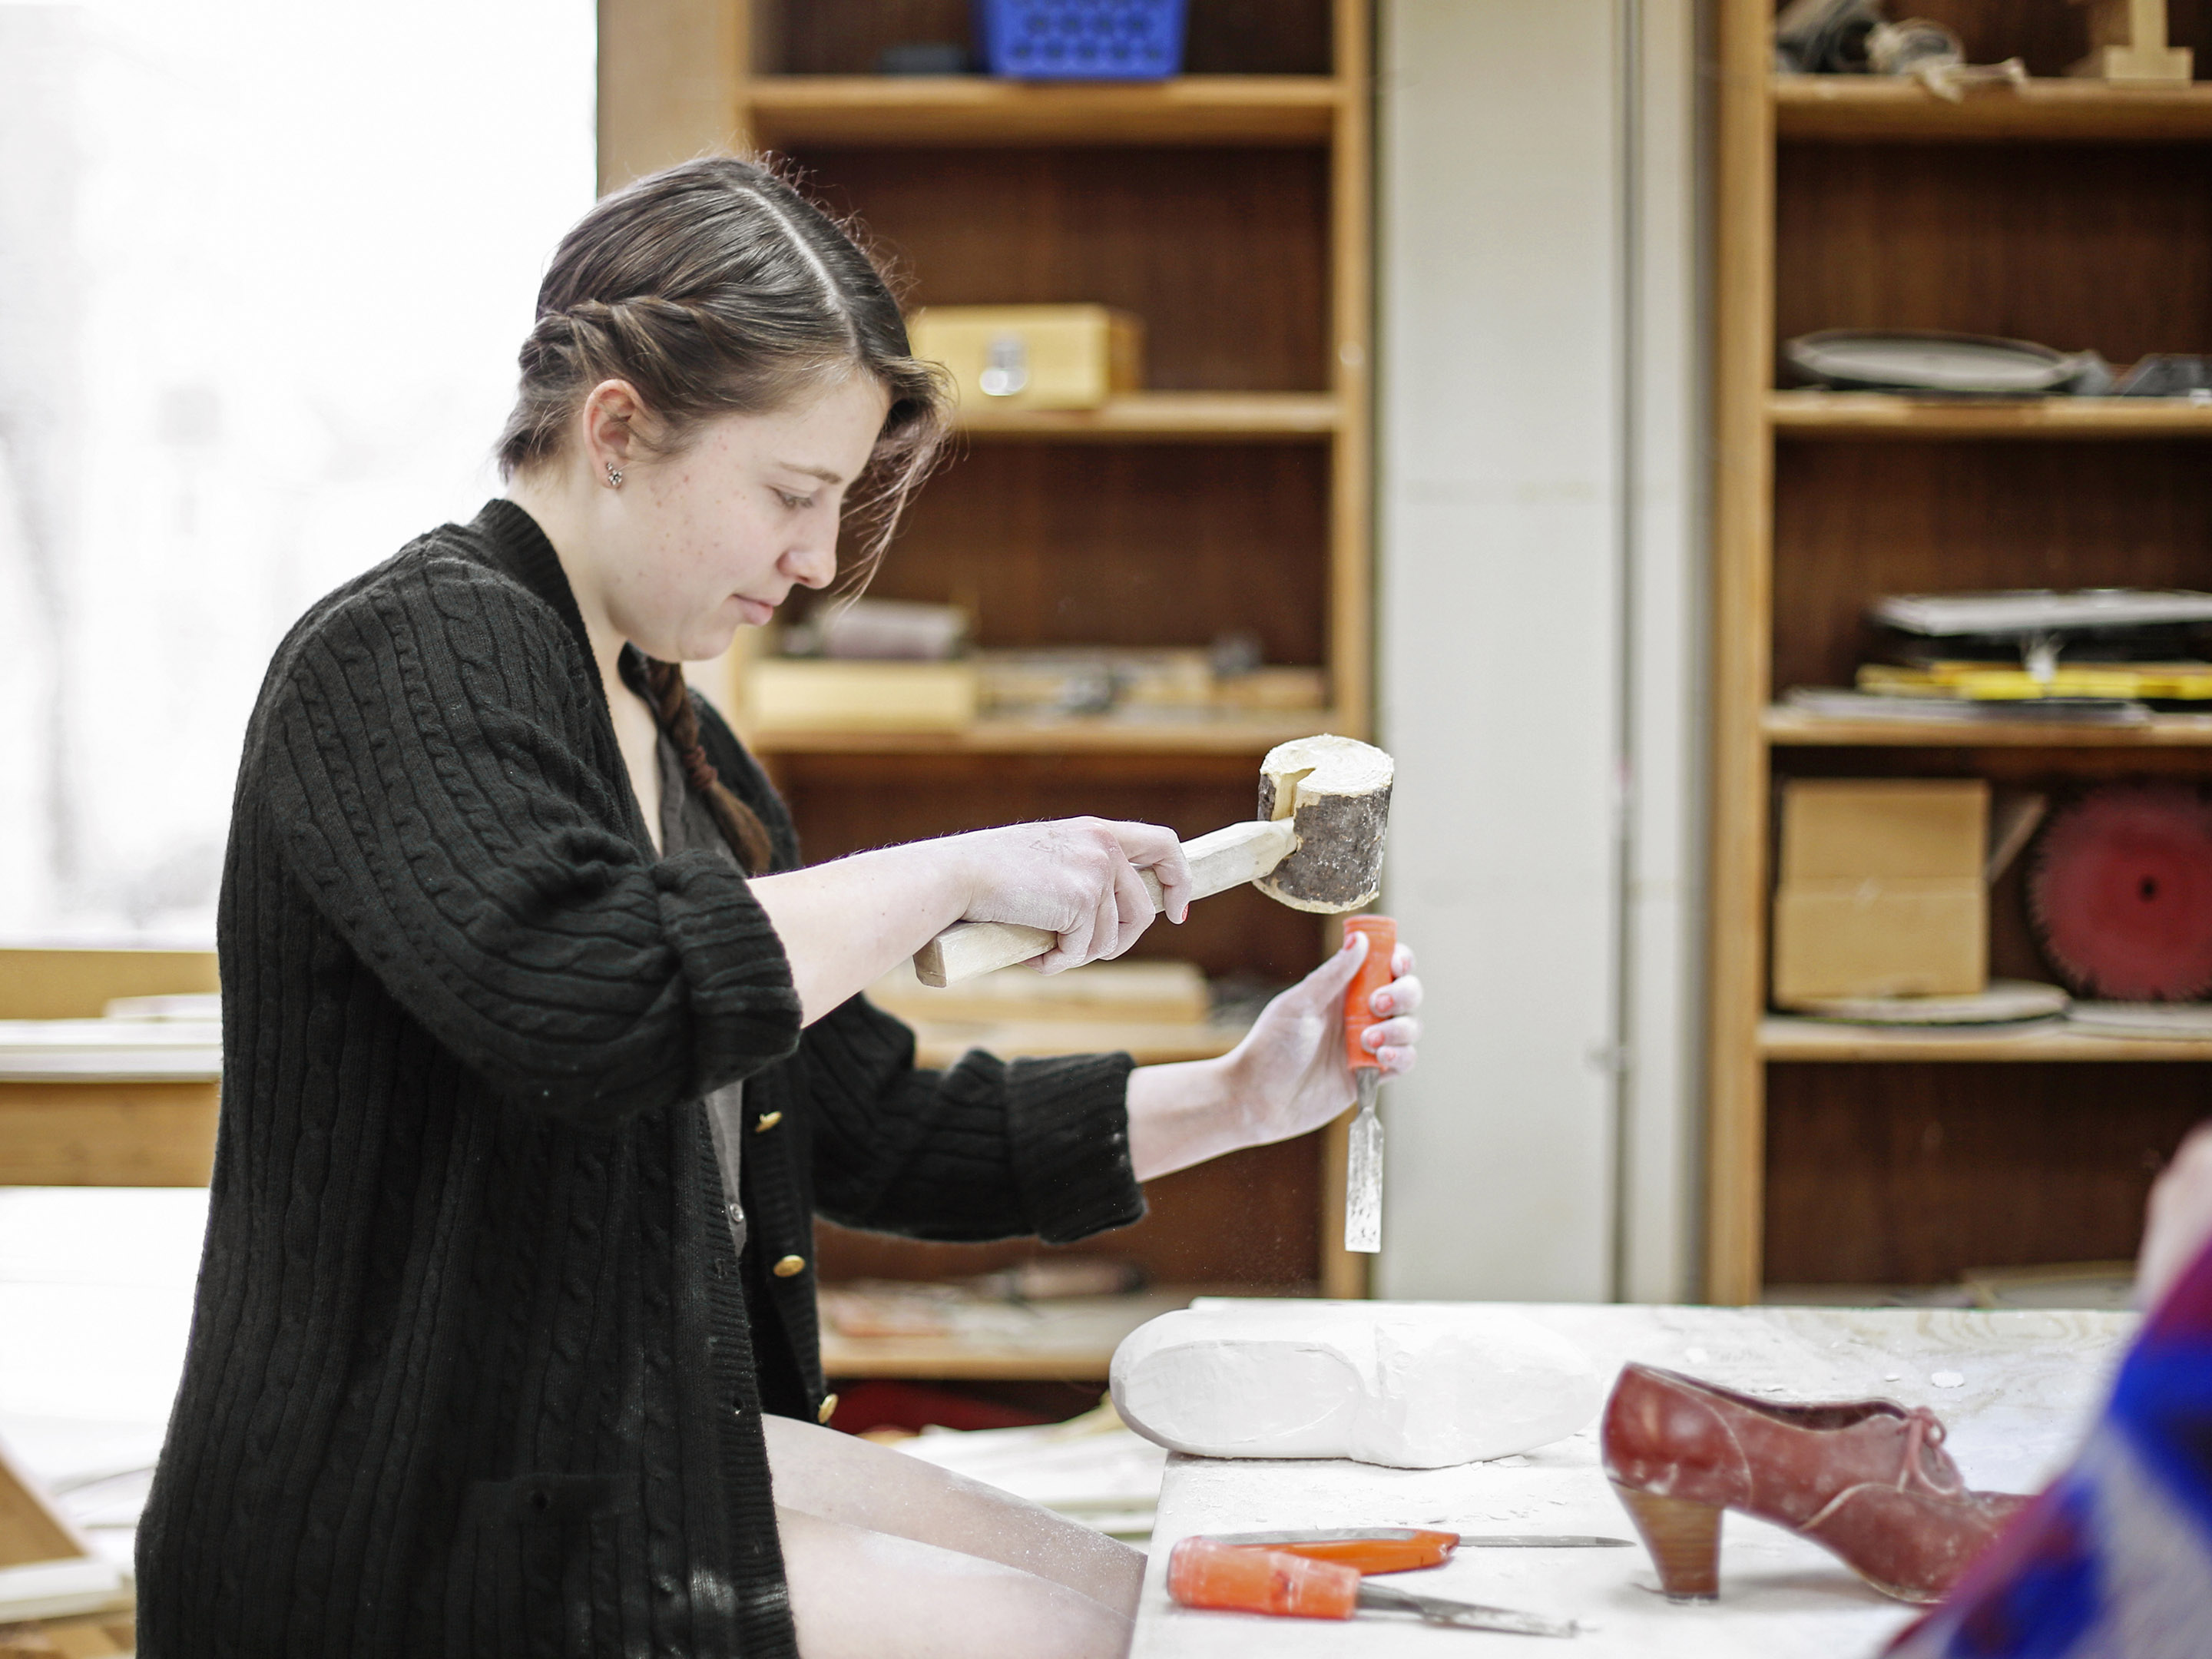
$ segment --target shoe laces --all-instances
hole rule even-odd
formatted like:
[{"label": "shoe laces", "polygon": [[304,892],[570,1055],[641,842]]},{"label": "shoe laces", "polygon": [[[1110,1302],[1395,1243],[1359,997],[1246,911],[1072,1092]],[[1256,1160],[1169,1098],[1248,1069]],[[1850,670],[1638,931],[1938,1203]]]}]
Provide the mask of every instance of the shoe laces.
[{"label": "shoe laces", "polygon": [[[1958,1496],[1965,1491],[1964,1482],[1954,1464],[1941,1449],[1948,1431],[1930,1408],[1923,1406],[1911,1408],[1906,1415],[1905,1448],[1897,1485],[1900,1492],[1915,1483],[1940,1496]],[[1936,1463],[1947,1477],[1941,1480],[1930,1473],[1923,1451],[1934,1452]]]}]

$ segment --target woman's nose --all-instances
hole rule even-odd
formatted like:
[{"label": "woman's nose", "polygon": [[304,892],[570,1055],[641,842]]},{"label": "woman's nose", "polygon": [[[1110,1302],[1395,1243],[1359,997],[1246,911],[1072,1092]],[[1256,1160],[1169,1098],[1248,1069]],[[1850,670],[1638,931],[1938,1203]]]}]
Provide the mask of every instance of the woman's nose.
[{"label": "woman's nose", "polygon": [[787,573],[796,583],[811,589],[820,589],[827,586],[835,575],[836,566],[835,544],[833,541],[824,544],[812,543],[787,551],[782,561]]}]

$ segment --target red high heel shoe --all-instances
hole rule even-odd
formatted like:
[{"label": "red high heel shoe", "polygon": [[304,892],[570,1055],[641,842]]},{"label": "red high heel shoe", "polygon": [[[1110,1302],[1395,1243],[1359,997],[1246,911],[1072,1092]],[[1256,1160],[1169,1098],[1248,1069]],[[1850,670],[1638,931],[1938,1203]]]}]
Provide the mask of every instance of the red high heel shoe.
[{"label": "red high heel shoe", "polygon": [[1600,1438],[1606,1470],[1649,1551],[1670,1600],[1708,1600],[1717,1595],[1717,1559],[1722,1514],[1731,1508],[1781,1525],[1828,1548],[1875,1589],[1898,1600],[1923,1603],[1938,1601],[2027,1498],[1971,1491],[1942,1444],[1945,1428],[1931,1411],[1879,1401],[1787,1406],[1763,1401],[1658,1368],[1632,1363],[1624,1368],[1604,1413]]}]

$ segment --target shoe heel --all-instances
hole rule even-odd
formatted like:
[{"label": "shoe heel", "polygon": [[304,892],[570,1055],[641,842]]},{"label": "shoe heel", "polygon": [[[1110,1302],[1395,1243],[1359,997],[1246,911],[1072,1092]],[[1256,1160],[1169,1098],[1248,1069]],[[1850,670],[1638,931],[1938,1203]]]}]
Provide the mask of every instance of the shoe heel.
[{"label": "shoe heel", "polygon": [[1614,1488],[1649,1551],[1666,1595],[1672,1601],[1710,1601],[1717,1597],[1717,1560],[1723,1510],[1718,1507],[1631,1489],[1614,1482]]}]

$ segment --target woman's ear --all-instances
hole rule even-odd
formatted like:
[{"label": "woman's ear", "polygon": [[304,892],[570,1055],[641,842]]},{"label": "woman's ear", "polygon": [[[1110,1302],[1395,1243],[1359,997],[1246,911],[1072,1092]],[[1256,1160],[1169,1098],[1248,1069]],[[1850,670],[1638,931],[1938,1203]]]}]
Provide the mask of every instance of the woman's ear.
[{"label": "woman's ear", "polygon": [[649,417],[632,384],[622,380],[608,380],[593,387],[583,402],[580,413],[582,447],[588,471],[594,481],[617,476],[643,457],[644,448],[638,428]]}]

